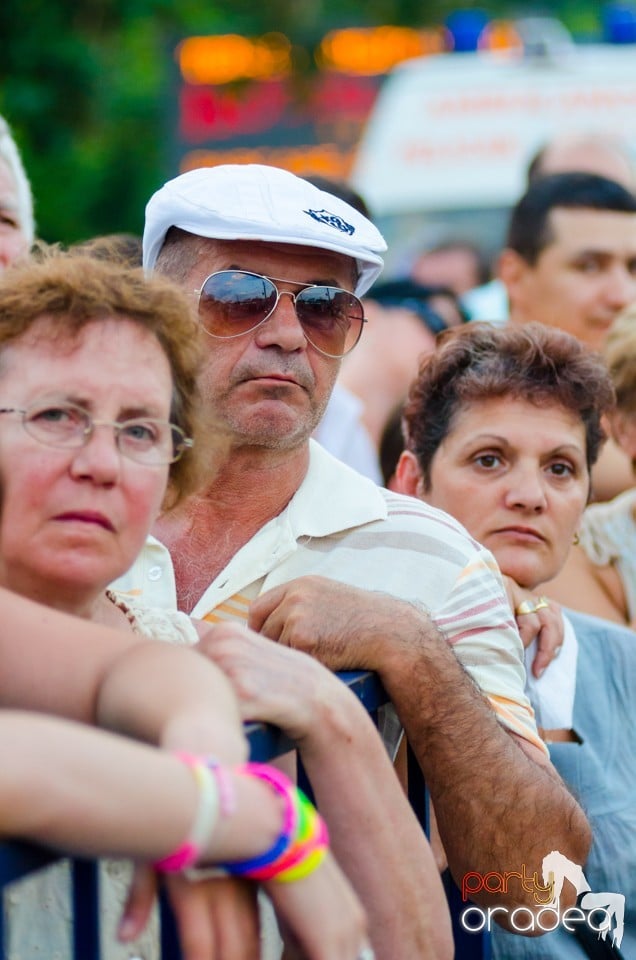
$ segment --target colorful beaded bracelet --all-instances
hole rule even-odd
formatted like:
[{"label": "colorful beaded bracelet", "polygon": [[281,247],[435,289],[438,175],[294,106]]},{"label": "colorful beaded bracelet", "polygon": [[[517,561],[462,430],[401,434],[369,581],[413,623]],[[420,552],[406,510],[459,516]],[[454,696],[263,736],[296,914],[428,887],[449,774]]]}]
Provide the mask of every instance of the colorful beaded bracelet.
[{"label": "colorful beaded bracelet", "polygon": [[[222,869],[228,873],[260,881],[292,882],[307,876],[320,865],[327,853],[329,841],[326,825],[306,796],[283,774],[275,768],[264,764],[248,763],[234,770],[235,774],[262,779],[283,799],[283,821],[280,833],[268,850],[258,856],[224,864]],[[195,820],[187,838],[173,853],[155,863],[155,869],[164,872],[185,872],[193,876],[201,873],[190,869],[199,858],[220,816],[229,816],[234,812],[236,803],[231,781],[227,771],[211,758],[201,758],[184,753],[177,753],[179,759],[190,767],[199,788],[199,801]]]},{"label": "colorful beaded bracelet", "polygon": [[229,873],[260,881],[275,880],[279,882],[290,882],[307,876],[320,865],[328,850],[329,840],[326,825],[306,796],[283,774],[275,768],[264,764],[249,763],[237,769],[237,773],[256,777],[265,781],[284,800],[284,814],[281,832],[270,848],[258,857],[223,864]]}]

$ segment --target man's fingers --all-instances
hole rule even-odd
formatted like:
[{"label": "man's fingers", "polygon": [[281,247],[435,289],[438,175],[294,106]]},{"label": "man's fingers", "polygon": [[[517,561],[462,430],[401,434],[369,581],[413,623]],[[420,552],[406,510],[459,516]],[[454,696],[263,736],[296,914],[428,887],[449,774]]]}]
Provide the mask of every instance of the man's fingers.
[{"label": "man's fingers", "polygon": [[258,633],[263,633],[273,639],[278,639],[269,635],[271,633],[265,633],[266,624],[276,610],[283,599],[285,593],[286,585],[273,588],[265,592],[255,599],[250,605],[248,617],[248,626]]}]

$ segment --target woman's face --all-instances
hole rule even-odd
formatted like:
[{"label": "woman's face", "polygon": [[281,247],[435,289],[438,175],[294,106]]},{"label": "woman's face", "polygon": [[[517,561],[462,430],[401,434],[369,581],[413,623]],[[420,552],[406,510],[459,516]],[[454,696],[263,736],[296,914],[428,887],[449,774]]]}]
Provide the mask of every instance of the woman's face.
[{"label": "woman's face", "polygon": [[586,431],[580,419],[559,405],[538,406],[516,398],[504,397],[482,401],[460,409],[445,440],[438,449],[432,461],[430,492],[418,492],[422,498],[456,517],[478,541],[491,550],[503,572],[531,590],[555,576],[563,565],[588,497],[589,476],[586,464]]},{"label": "woman's face", "polygon": [[[65,449],[44,445],[25,432],[19,414],[0,414],[0,582],[28,596],[63,606],[64,599],[100,591],[131,566],[160,508],[167,484],[168,466],[146,466],[119,454],[113,427],[97,425],[84,447]],[[60,336],[54,321],[38,319],[24,336],[6,346],[0,354],[0,407],[25,408],[37,402],[71,402],[87,410],[94,419],[116,421],[145,416],[169,420],[172,386],[169,362],[154,335],[126,319],[108,319],[92,322],[71,340]]]}]

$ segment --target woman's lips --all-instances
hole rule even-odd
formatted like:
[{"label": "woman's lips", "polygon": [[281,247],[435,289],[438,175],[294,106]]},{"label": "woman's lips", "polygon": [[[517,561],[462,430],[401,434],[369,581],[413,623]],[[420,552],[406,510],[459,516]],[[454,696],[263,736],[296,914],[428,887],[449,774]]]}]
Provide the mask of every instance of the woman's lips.
[{"label": "woman's lips", "polygon": [[497,529],[492,533],[496,536],[502,536],[511,539],[515,539],[524,542],[545,542],[546,539],[540,532],[533,528],[522,526],[510,526]]},{"label": "woman's lips", "polygon": [[68,522],[76,522],[95,525],[99,526],[111,532],[114,532],[114,527],[110,520],[104,515],[98,512],[92,511],[73,511],[71,512],[66,512],[55,517],[55,521]]}]

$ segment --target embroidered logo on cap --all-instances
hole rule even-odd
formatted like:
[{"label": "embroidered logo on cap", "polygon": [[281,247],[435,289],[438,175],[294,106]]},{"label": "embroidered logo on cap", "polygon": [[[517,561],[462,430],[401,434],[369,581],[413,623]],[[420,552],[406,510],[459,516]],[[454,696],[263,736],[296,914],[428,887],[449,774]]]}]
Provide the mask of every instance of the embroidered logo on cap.
[{"label": "embroidered logo on cap", "polygon": [[347,222],[339,216],[331,213],[324,209],[320,210],[314,210],[311,209],[303,211],[317,221],[329,225],[351,236],[355,231],[355,227]]}]

